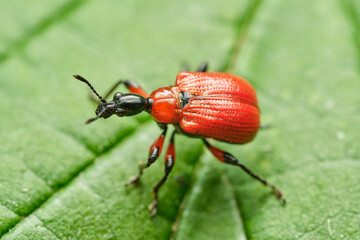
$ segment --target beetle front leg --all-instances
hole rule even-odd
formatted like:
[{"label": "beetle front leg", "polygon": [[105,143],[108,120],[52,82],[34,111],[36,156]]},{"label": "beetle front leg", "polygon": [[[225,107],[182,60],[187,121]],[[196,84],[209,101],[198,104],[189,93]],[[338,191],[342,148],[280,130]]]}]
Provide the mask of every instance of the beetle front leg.
[{"label": "beetle front leg", "polygon": [[174,137],[176,133],[176,131],[175,130],[172,134],[171,138],[165,157],[165,173],[163,177],[154,188],[153,191],[153,202],[149,205],[149,209],[151,212],[151,218],[152,218],[156,215],[157,211],[158,197],[158,192],[161,187],[166,181],[174,165],[175,161],[175,154]]},{"label": "beetle front leg", "polygon": [[210,145],[210,143],[205,139],[203,139],[204,142],[206,146],[216,158],[222,162],[241,167],[245,172],[255,179],[259,181],[266,186],[269,186],[273,191],[275,193],[276,197],[284,203],[286,203],[286,200],[283,194],[277,187],[254,173],[249,169],[241,163],[235,157],[229,153]]},{"label": "beetle front leg", "polygon": [[[124,84],[129,91],[129,92],[134,93],[141,95],[146,98],[148,97],[148,95],[139,84],[134,81],[130,80],[119,80],[107,91],[103,98],[106,100],[115,90],[120,84]],[[99,101],[97,97],[92,93],[90,95],[90,99],[98,103]]]},{"label": "beetle front leg", "polygon": [[119,81],[115,83],[113,87],[109,89],[109,90],[105,96],[105,99],[111,95],[114,91],[120,84],[124,84],[129,91],[129,92],[134,93],[141,95],[145,98],[149,97],[148,96],[148,95],[139,84],[134,81],[130,80],[119,80]]},{"label": "beetle front leg", "polygon": [[163,146],[164,141],[167,130],[167,126],[165,125],[164,124],[164,129],[162,133],[158,138],[152,145],[150,148],[149,153],[148,160],[146,164],[141,162],[139,164],[139,174],[131,178],[131,180],[124,185],[127,186],[128,186],[132,184],[136,185],[139,181],[143,173],[143,170],[148,167],[155,162],[161,153]]}]

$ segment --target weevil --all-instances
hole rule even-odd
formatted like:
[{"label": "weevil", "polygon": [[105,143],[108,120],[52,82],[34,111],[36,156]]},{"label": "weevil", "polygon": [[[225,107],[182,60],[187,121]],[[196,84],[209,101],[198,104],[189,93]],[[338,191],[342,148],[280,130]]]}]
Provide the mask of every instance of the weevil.
[{"label": "weevil", "polygon": [[[144,170],[152,165],[158,158],[162,151],[168,124],[174,125],[175,129],[172,133],[165,157],[165,174],[153,189],[153,201],[149,206],[152,218],[157,213],[158,205],[158,191],[167,179],[175,163],[175,149],[174,142],[175,134],[184,134],[191,137],[201,138],[205,145],[216,158],[222,162],[240,167],[253,178],[270,187],[278,199],[285,203],[285,197],[277,187],[253,172],[231,154],[210,144],[207,138],[235,144],[244,144],[253,140],[260,127],[260,112],[257,102],[256,92],[250,83],[243,78],[227,73],[207,72],[208,63],[202,63],[195,73],[185,69],[177,75],[175,85],[157,89],[149,95],[135,82],[130,80],[119,80],[108,92],[103,99],[88,81],[79,75],[72,75],[77,79],[87,84],[100,101],[95,111],[96,117],[88,119],[85,123],[90,123],[100,118],[106,119],[115,114],[119,117],[136,115],[144,111],[149,113],[158,124],[162,130],[161,134],[150,147],[147,163],[139,163],[139,173],[131,179],[125,186],[135,185],[139,182]],[[131,93],[124,93],[116,92],[110,102],[106,100],[120,84],[124,84]]]}]

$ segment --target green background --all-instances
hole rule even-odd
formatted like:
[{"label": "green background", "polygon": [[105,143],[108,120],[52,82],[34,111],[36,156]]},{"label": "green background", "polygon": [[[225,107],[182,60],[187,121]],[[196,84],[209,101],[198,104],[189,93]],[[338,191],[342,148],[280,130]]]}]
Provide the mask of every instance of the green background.
[{"label": "green background", "polygon": [[[273,0],[206,1],[90,0],[23,1],[1,1],[0,9],[0,239],[360,239],[360,152],[359,148],[360,114],[360,4],[354,0],[283,1]],[[174,84],[175,77],[185,62],[193,68],[206,59],[210,64],[210,70],[232,72],[249,80],[257,90],[263,123],[271,124],[271,128],[260,132],[254,141],[246,145],[215,144],[234,155],[252,170],[279,186],[285,193],[288,203],[284,208],[269,190],[243,173],[240,169],[220,163],[206,150],[200,140],[180,136],[176,138],[177,161],[168,181],[160,192],[159,213],[151,220],[146,206],[151,202],[151,189],[163,174],[163,155],[145,174],[138,188],[124,189],[124,183],[137,172],[137,162],[146,160],[148,148],[161,132],[146,113],[130,118],[100,120],[85,126],[82,121],[94,115],[95,105],[87,99],[88,87],[72,78],[72,74],[80,74],[89,79],[101,94],[119,78],[131,78],[141,84],[147,92]]]}]

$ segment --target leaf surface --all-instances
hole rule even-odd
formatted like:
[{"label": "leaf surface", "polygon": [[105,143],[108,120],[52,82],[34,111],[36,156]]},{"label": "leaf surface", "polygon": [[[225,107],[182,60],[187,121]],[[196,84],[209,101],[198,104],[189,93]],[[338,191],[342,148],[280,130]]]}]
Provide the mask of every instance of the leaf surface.
[{"label": "leaf surface", "polygon": [[[126,1],[58,0],[51,3],[46,2],[0,3],[0,103],[1,120],[0,203],[0,235],[3,239],[359,239],[360,214],[359,137],[360,106],[359,83],[360,65],[359,4],[352,0],[282,2],[273,0],[265,1],[203,1],[194,2],[172,1]],[[161,189],[158,216],[150,220],[147,207],[152,197],[151,189],[163,175],[163,154],[151,168],[147,169],[138,187],[125,188],[124,183],[137,172],[137,162],[145,161],[149,147],[161,132],[146,113],[130,118],[99,120],[89,125],[83,125],[84,120],[93,116],[96,105],[87,99],[89,90],[84,84],[72,78],[71,74],[80,74],[89,79],[101,95],[119,78],[136,80],[148,93],[162,86],[172,85],[183,63],[189,63],[193,69],[203,60],[209,61],[211,70],[230,71],[248,79],[256,88],[262,113],[262,122],[270,124],[272,128],[260,131],[254,141],[243,146],[212,142],[235,156],[252,170],[279,186],[284,192],[288,201],[285,207],[280,204],[270,191],[235,167],[221,164],[204,148],[200,140],[176,135],[176,165],[165,186]]]}]

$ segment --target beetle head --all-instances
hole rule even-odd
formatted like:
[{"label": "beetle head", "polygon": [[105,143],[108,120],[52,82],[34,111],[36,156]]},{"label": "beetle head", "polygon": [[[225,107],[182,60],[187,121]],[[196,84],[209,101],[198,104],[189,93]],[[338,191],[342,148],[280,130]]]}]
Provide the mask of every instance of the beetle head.
[{"label": "beetle head", "polygon": [[114,114],[120,117],[127,116],[131,116],[139,113],[146,109],[148,104],[146,99],[142,96],[137,94],[129,93],[123,94],[119,92],[115,93],[113,100],[109,101],[108,102],[99,95],[88,81],[82,77],[78,75],[72,75],[77,79],[83,82],[85,82],[101,101],[97,107],[96,112],[95,110],[96,117],[88,119],[85,123],[90,123],[100,118],[104,118],[104,119],[108,118]]},{"label": "beetle head", "polygon": [[135,115],[145,110],[147,103],[146,99],[142,96],[137,94],[129,93],[124,94],[117,92],[114,96],[113,100],[106,102],[100,102],[95,112],[97,116],[96,119],[90,119],[86,122],[88,123],[99,118],[107,118],[114,114],[120,117],[126,116],[130,116]]}]

